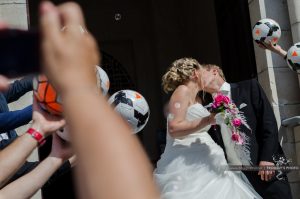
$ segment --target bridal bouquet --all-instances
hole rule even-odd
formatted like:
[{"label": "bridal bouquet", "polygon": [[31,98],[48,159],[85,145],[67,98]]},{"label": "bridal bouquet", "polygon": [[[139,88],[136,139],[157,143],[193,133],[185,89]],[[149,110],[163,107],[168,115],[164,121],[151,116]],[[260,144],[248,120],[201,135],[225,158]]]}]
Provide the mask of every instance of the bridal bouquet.
[{"label": "bridal bouquet", "polygon": [[231,100],[226,96],[220,93],[218,93],[214,98],[214,100],[210,106],[211,110],[209,110],[213,113],[217,113],[216,117],[217,123],[221,123],[219,122],[218,121],[219,117],[221,117],[223,121],[231,131],[232,133],[231,138],[236,144],[240,144],[240,145],[244,144],[245,140],[247,138],[245,134],[241,132],[240,127],[241,129],[241,125],[243,125],[250,129],[243,114]]}]

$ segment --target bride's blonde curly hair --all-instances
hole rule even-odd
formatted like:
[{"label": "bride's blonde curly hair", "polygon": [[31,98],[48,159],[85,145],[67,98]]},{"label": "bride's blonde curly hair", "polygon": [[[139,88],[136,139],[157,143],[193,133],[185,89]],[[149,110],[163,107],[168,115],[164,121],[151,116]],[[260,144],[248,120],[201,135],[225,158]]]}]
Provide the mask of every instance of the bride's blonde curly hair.
[{"label": "bride's blonde curly hair", "polygon": [[175,60],[171,65],[165,74],[163,75],[162,80],[162,85],[163,89],[166,93],[174,91],[178,86],[183,84],[187,81],[192,77],[194,71],[199,69],[202,68],[198,61],[192,58],[180,58],[182,59]]}]

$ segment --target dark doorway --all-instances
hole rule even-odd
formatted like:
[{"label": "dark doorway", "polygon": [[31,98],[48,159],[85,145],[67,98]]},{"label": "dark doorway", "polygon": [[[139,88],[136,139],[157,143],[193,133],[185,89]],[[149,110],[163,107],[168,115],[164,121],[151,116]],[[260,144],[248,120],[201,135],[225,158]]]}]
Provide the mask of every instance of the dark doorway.
[{"label": "dark doorway", "polygon": [[232,0],[215,0],[215,6],[218,30],[220,48],[221,52],[222,67],[224,71],[227,81],[231,82],[235,82],[252,78],[257,77],[257,73],[256,66],[253,43],[252,34],[248,4],[248,0],[238,0],[240,1]]}]

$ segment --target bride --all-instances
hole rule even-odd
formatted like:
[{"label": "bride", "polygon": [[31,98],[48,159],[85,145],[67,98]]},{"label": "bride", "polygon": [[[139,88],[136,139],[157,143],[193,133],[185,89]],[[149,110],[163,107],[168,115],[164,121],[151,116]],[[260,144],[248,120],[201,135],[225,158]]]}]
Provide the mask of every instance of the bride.
[{"label": "bride", "polygon": [[198,92],[202,90],[200,65],[195,59],[189,58],[184,58],[174,61],[169,69],[163,77],[163,87],[165,92],[173,92],[168,107],[169,112],[167,122],[167,142],[165,150],[157,164],[157,167],[154,173],[155,179],[160,189],[163,199],[197,199],[201,198],[232,199],[252,199],[261,198],[246,178],[242,172],[235,172],[226,170],[227,164],[224,153],[221,147],[215,143],[207,132],[211,125],[215,123],[215,115],[209,113],[207,109],[202,106],[200,97],[198,98]]}]

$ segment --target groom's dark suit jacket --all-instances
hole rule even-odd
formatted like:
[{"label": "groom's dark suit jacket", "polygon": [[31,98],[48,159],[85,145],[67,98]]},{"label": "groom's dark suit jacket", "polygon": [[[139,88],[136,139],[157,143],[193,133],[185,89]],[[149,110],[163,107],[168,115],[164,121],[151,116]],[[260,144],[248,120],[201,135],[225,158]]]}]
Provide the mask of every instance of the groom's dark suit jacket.
[{"label": "groom's dark suit jacket", "polygon": [[[231,94],[232,100],[239,108],[242,103],[246,104],[245,107],[240,109],[244,114],[246,118],[247,122],[251,129],[251,131],[243,126],[241,130],[247,134],[250,138],[250,154],[253,165],[258,165],[260,161],[264,161],[273,162],[273,155],[281,154],[283,157],[283,152],[278,140],[278,132],[277,123],[274,114],[273,110],[262,88],[259,84],[256,79],[252,79],[236,83],[229,84],[231,85]],[[268,193],[266,196],[263,189],[268,189],[263,187],[269,185],[260,179],[256,172],[244,172],[256,190],[262,195],[264,195],[264,198],[268,198]],[[209,133],[214,140],[222,147],[225,153],[224,146],[220,131],[220,128],[216,126],[210,129]],[[276,198],[282,198],[278,192]],[[286,194],[284,198],[289,198]],[[272,187],[272,191],[275,191]]]}]

